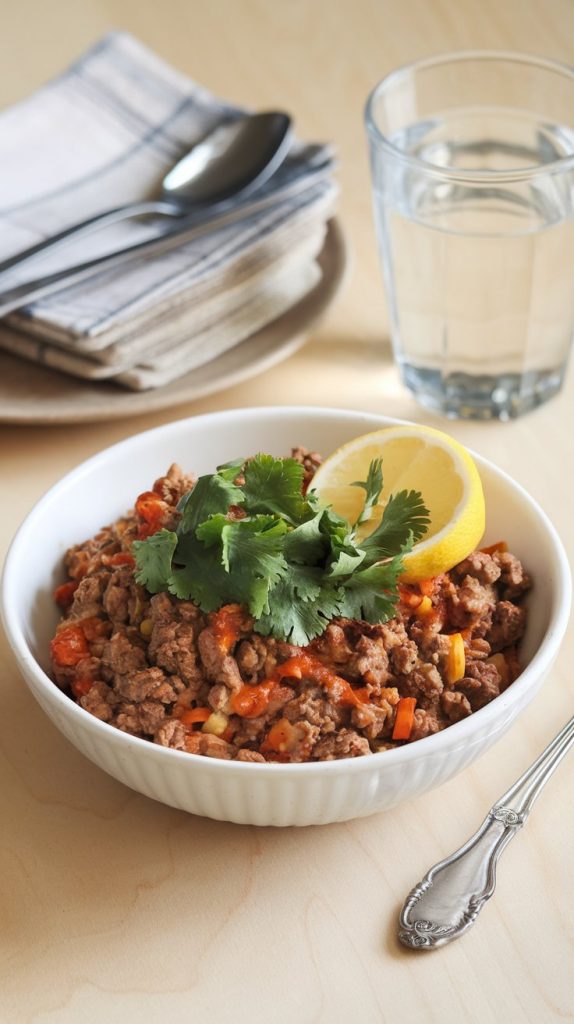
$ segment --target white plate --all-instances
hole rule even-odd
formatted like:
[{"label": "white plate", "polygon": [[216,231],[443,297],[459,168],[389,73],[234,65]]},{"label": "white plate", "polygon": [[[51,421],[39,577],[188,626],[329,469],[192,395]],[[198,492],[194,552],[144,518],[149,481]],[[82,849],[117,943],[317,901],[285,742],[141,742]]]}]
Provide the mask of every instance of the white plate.
[{"label": "white plate", "polygon": [[275,321],[208,364],[157,390],[135,393],[108,382],[86,382],[31,363],[0,351],[0,422],[25,424],[86,422],[132,416],[165,408],[200,398],[238,383],[267,369],[292,355],[304,342],[311,330],[333,299],[342,281],[346,264],[346,250],[344,238],[338,221],[334,219],[329,222],[325,243],[319,258],[322,273],[321,280],[307,296]]}]

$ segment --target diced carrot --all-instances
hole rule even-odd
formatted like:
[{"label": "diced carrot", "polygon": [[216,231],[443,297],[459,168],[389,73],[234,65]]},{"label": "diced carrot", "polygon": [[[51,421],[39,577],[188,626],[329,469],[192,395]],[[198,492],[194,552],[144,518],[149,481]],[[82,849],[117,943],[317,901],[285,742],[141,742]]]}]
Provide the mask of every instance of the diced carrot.
[{"label": "diced carrot", "polygon": [[464,640],[461,633],[457,632],[449,636],[449,650],[447,656],[445,676],[448,683],[452,685],[464,677],[465,671],[465,655]]},{"label": "diced carrot", "polygon": [[73,580],[60,585],[53,592],[54,601],[64,609],[68,609],[71,605],[73,600],[73,596],[79,584],[78,580]]},{"label": "diced carrot", "polygon": [[398,703],[395,721],[392,736],[392,740],[409,740],[414,722],[414,713],[416,705],[416,698],[405,697],[400,699]]},{"label": "diced carrot", "polygon": [[197,707],[195,708],[183,708],[178,716],[183,725],[193,725],[199,723],[204,723],[210,716],[212,712],[212,709],[208,707]]},{"label": "diced carrot", "polygon": [[503,541],[499,541],[491,545],[481,548],[481,552],[487,554],[491,555],[497,552],[503,553],[509,551],[507,542]]}]

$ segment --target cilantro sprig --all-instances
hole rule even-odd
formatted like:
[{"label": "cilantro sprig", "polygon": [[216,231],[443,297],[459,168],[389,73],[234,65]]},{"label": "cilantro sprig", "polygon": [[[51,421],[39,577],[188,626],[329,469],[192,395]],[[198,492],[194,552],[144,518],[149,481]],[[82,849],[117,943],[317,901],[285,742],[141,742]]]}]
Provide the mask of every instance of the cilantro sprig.
[{"label": "cilantro sprig", "polygon": [[303,467],[293,459],[260,454],[249,460],[236,460],[218,468],[217,473],[200,477],[178,505],[181,516],[176,531],[162,529],[145,540],[134,542],[137,581],[153,593],[167,590],[180,599],[191,599],[207,612],[234,601],[246,605],[255,620],[255,631],[303,646],[322,632],[333,617],[342,616],[375,623],[388,620],[395,612],[398,579],[403,569],[403,557],[426,532],[430,518],[419,491],[401,491],[389,498],[378,526],[366,537],[358,539],[357,527],[370,520],[384,487],[381,459],[371,462],[366,480],[353,483],[365,491],[364,507],[353,525],[320,502],[313,490],[303,494]]}]

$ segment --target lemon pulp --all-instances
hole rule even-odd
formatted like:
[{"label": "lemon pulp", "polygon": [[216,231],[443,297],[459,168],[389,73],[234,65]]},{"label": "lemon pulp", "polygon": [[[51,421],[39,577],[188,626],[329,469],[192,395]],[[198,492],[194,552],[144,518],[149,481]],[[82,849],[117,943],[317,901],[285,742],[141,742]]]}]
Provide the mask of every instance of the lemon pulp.
[{"label": "lemon pulp", "polygon": [[360,538],[370,534],[379,523],[390,496],[402,490],[420,491],[430,515],[430,524],[427,532],[404,559],[405,571],[401,578],[406,582],[415,582],[446,572],[469,554],[478,544],[484,532],[485,510],[482,486],[476,465],[467,450],[450,436],[433,428],[414,425],[384,428],[356,438],[339,448],[319,467],[312,484],[322,501],[333,506],[334,510],[351,522],[355,522],[364,504],[364,490],[351,485],[354,481],[365,480],[370,462],[376,458],[382,458],[384,488],[370,519],[359,527],[357,533]]}]

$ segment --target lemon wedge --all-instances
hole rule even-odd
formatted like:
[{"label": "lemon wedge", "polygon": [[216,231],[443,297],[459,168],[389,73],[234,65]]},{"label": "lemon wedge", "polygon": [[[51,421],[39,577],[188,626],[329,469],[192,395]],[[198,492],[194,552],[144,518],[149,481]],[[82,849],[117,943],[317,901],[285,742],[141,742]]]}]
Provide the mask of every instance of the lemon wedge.
[{"label": "lemon wedge", "polygon": [[369,535],[381,520],[386,503],[391,495],[403,490],[419,490],[432,519],[427,533],[404,558],[405,570],[400,579],[405,582],[417,582],[447,571],[468,555],[480,543],[485,527],[485,506],[482,486],[476,465],[467,450],[450,436],[433,428],[418,425],[404,426],[399,425],[360,436],[342,446],[329,456],[316,472],[312,485],[323,503],[332,505],[335,511],[353,523],[357,520],[364,504],[364,490],[351,485],[353,481],[366,480],[370,461],[381,457],[384,485],[379,501],[368,521],[361,524],[357,531],[358,538]]}]

